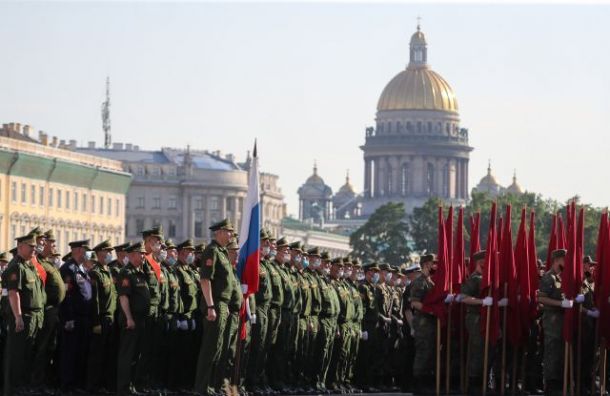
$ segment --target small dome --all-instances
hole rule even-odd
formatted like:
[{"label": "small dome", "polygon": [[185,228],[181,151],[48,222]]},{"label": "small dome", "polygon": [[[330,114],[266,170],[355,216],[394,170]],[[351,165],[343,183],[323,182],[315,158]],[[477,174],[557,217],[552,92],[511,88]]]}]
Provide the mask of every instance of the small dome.
[{"label": "small dome", "polygon": [[506,192],[510,194],[517,195],[519,195],[523,193],[523,191],[520,185],[518,184],[516,176],[516,171],[513,176],[513,180],[511,185],[507,187]]},{"label": "small dome", "polygon": [[479,183],[474,190],[478,192],[483,192],[491,195],[492,196],[496,196],[500,194],[503,190],[501,185],[499,185],[495,177],[492,175],[490,162],[488,165],[487,174],[481,179]]},{"label": "small dome", "polygon": [[355,192],[352,185],[351,185],[349,177],[349,171],[346,176],[346,181],[344,185],[339,188],[338,194],[348,194],[353,195],[356,193]]},{"label": "small dome", "polygon": [[313,174],[306,180],[305,185],[324,185],[324,180],[318,175],[317,170],[317,164],[314,163],[313,172]]}]

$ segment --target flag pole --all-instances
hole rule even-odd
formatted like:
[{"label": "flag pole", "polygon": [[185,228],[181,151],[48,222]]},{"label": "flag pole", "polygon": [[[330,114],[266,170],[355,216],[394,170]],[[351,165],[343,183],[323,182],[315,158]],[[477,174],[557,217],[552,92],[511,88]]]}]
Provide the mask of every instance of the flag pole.
[{"label": "flag pole", "polygon": [[464,325],[463,327],[464,321],[464,305],[460,303],[460,328],[459,332],[460,342],[460,388],[464,394],[466,392],[466,381],[465,374],[466,370],[463,364],[465,360],[464,349]]},{"label": "flag pole", "polygon": [[567,396],[568,381],[569,361],[569,350],[568,343],[566,340],[564,343],[564,363],[563,384],[563,393],[562,391],[563,396]]},{"label": "flag pole", "polygon": [[[501,373],[501,386],[500,395],[504,395],[505,391],[506,379],[506,340],[507,338],[506,333],[507,311],[508,307],[506,305],[503,310],[502,339],[502,350]],[[505,281],[504,286],[504,297],[507,298],[507,284]]]},{"label": "flag pole", "polygon": [[582,319],[583,307],[580,303],[578,312],[577,329],[578,334],[577,337],[577,346],[576,369],[576,394],[580,396],[581,388],[581,378],[582,356]]},{"label": "flag pole", "polygon": [[437,325],[436,356],[436,395],[438,396],[440,395],[441,379],[441,325],[440,320],[441,319],[437,318]]},{"label": "flag pole", "polygon": [[[488,359],[489,341],[490,325],[491,307],[487,305],[486,326],[485,332],[484,353],[483,375],[482,392],[482,396],[486,395],[487,384],[488,368]],[[488,297],[491,297],[491,287],[488,293]]]},{"label": "flag pole", "polygon": [[517,386],[517,369],[518,351],[520,348],[515,347],[513,350],[512,364],[512,368],[511,389],[511,394],[514,395],[516,394]]},{"label": "flag pole", "polygon": [[[449,395],[450,389],[450,376],[451,372],[450,368],[451,354],[451,323],[452,309],[452,305],[450,302],[448,309],[447,333],[446,356],[446,365],[445,369],[446,375],[446,394]],[[450,295],[452,292],[452,287],[450,284]]]}]

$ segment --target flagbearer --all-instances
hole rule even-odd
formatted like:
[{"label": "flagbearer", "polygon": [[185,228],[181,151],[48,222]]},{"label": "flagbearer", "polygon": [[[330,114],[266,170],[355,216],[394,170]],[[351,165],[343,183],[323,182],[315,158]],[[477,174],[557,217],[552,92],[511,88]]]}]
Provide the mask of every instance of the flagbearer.
[{"label": "flagbearer", "polygon": [[203,336],[197,365],[195,385],[195,392],[206,395],[213,395],[217,392],[213,387],[219,382],[215,369],[218,365],[224,348],[229,347],[223,344],[223,334],[225,330],[229,314],[228,304],[237,282],[228,255],[226,248],[233,235],[234,229],[232,224],[227,218],[209,227],[213,234],[213,241],[207,246],[202,255],[199,264],[201,283],[204,298],[202,303],[205,314],[203,325]]},{"label": "flagbearer", "polygon": [[581,330],[582,332],[582,366],[580,390],[582,395],[587,395],[591,393],[590,387],[592,374],[594,369],[595,343],[595,327],[599,312],[595,305],[594,296],[595,286],[593,273],[597,263],[589,256],[585,256],[583,262],[584,279],[581,289],[581,293],[583,297],[582,324]]},{"label": "flagbearer", "polygon": [[556,249],[551,254],[551,269],[544,274],[540,281],[538,296],[539,303],[543,305],[543,315],[542,322],[544,334],[544,375],[546,387],[546,392],[550,395],[561,394],[563,382],[564,342],[562,336],[564,309],[568,309],[573,307],[573,301],[566,299],[561,289],[561,274],[565,265],[565,259],[567,252],[565,249]]}]

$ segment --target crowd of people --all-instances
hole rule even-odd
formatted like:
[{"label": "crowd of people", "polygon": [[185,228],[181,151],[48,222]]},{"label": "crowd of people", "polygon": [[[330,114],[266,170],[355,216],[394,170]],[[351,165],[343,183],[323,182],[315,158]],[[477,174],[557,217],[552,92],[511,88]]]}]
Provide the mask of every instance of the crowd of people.
[{"label": "crowd of people", "polygon": [[[165,239],[160,226],[143,232],[141,241],[114,246],[107,240],[93,247],[87,240],[70,242],[70,253],[63,258],[57,253],[53,231],[34,230],[16,240],[17,246],[9,253],[0,255],[4,395],[97,394],[263,395],[397,392],[434,393],[436,379],[437,319],[424,308],[425,295],[434,287],[431,278],[438,265],[434,254],[423,255],[417,263],[397,265],[371,262],[364,265],[352,257],[332,257],[317,247],[275,238],[263,229],[260,234],[259,288],[250,294],[235,274],[239,251],[238,238],[230,221],[224,220],[211,226],[213,238],[208,245],[195,245],[191,239],[177,244]],[[596,263],[587,256],[582,291],[573,301],[561,295],[561,273],[566,250],[553,251],[550,271],[540,270],[538,301],[541,313],[531,330],[528,346],[519,357],[517,376],[513,382],[525,393],[561,392],[563,347],[560,332],[563,309],[582,303],[585,333],[582,362],[582,394],[594,393],[596,367],[600,364],[593,333],[598,314],[591,299],[594,288],[591,272]],[[470,394],[481,393],[484,353],[480,324],[481,306],[506,306],[507,300],[481,296],[480,287],[485,251],[475,253],[472,268],[459,292],[446,295],[445,304],[464,307],[467,356],[455,352],[447,374],[450,390],[463,391],[466,383]],[[492,349],[486,365],[489,369],[488,391],[499,391],[499,360]]]}]

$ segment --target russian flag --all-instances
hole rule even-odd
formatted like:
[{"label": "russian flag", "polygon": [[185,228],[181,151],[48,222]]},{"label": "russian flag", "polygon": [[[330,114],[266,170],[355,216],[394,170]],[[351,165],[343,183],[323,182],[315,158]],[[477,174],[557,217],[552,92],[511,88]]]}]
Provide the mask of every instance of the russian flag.
[{"label": "russian flag", "polygon": [[261,220],[259,186],[259,174],[256,142],[255,141],[252,160],[249,171],[249,178],[247,195],[243,210],[243,216],[240,229],[240,247],[237,268],[238,275],[241,281],[243,294],[247,297],[249,295],[257,292],[259,287],[259,264],[260,260],[259,256]]}]

